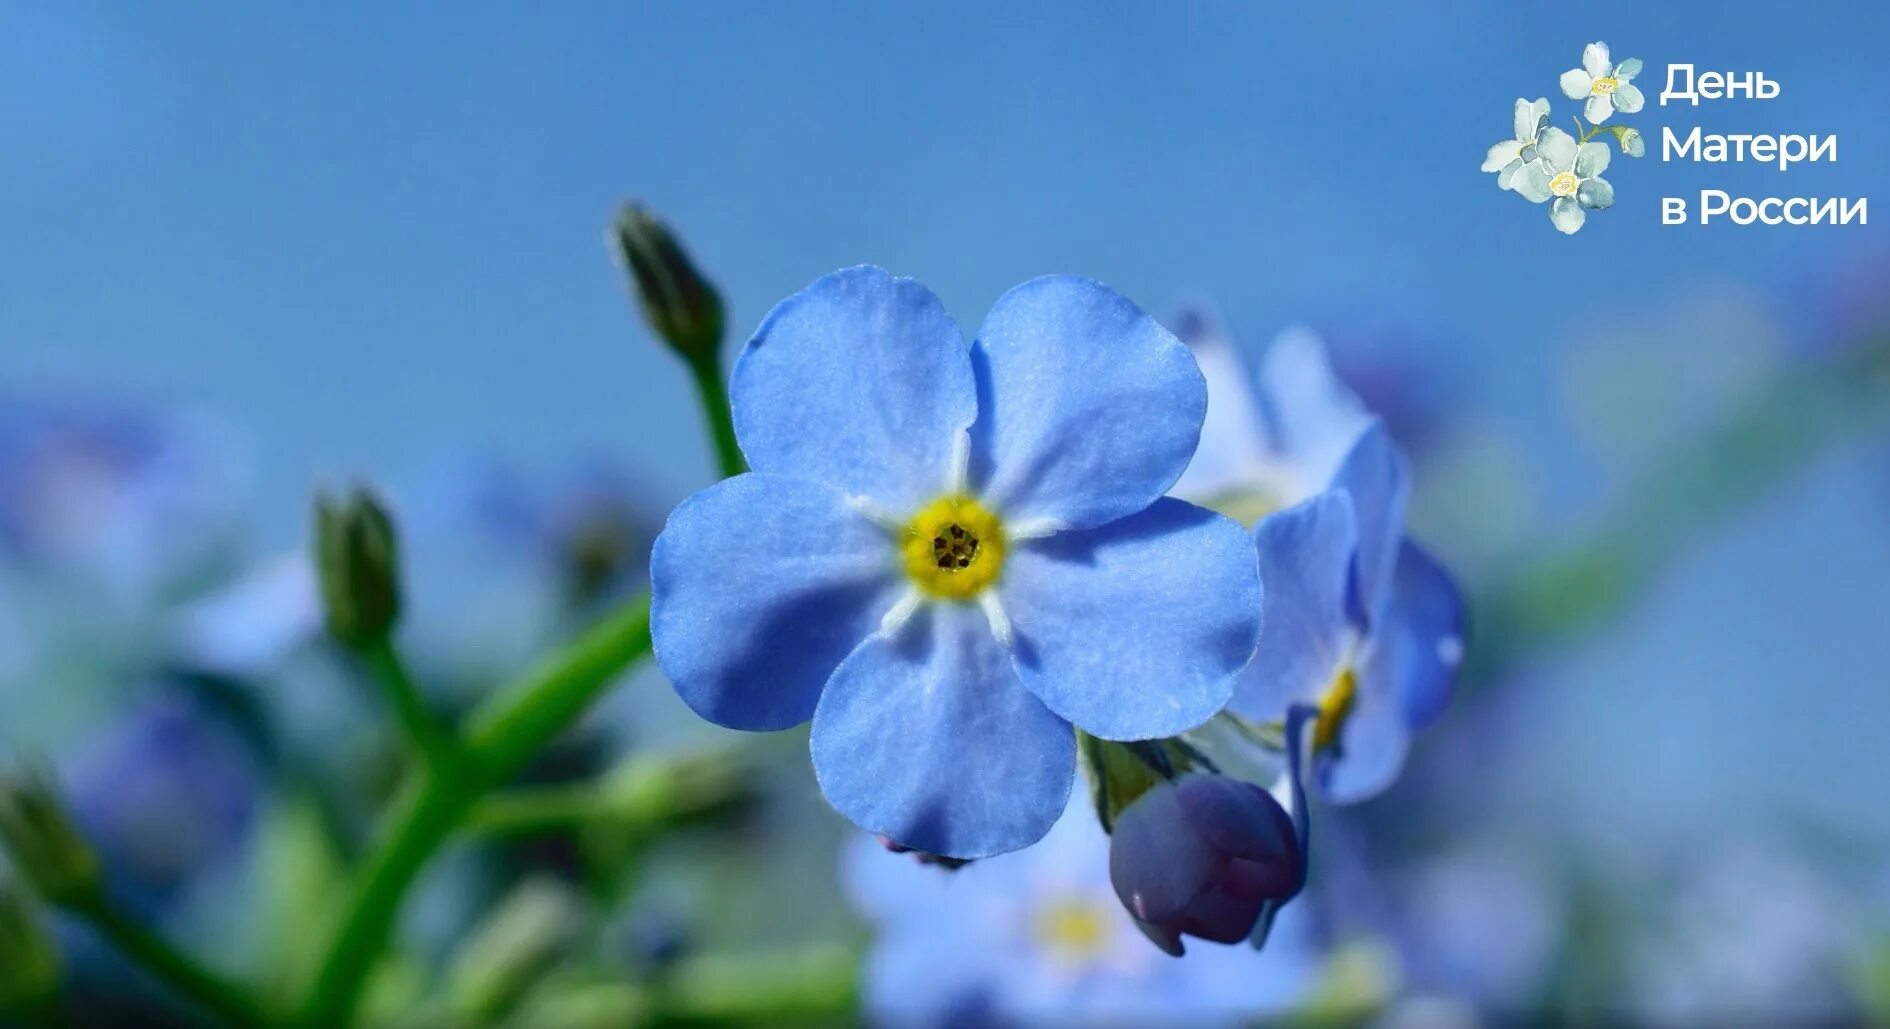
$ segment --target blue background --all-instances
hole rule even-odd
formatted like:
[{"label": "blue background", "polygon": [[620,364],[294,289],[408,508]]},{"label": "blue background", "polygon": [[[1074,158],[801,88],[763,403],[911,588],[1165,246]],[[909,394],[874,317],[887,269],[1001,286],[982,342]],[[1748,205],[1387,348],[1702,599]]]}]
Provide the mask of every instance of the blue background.
[{"label": "blue background", "polygon": [[[1397,340],[1394,355],[1446,384],[1451,416],[1486,428],[1522,484],[1517,548],[1548,544],[1599,511],[1675,416],[1710,401],[1720,382],[1819,341],[1833,284],[1884,259],[1882,227],[1661,227],[1658,198],[1716,187],[1747,196],[1869,196],[1885,204],[1888,7],[1879,3],[1431,4],[796,5],[596,5],[523,9],[48,4],[10,9],[0,57],[0,382],[201,405],[227,415],[254,437],[264,550],[298,539],[309,487],[353,473],[394,480],[445,451],[483,449],[533,462],[585,446],[623,454],[665,504],[707,481],[711,469],[684,374],[636,320],[602,240],[614,204],[637,195],[668,215],[724,289],[738,335],[785,295],[833,267],[871,261],[926,281],[969,326],[1006,287],[1046,271],[1091,274],[1161,312],[1187,297],[1210,296],[1250,350],[1291,321]],[[1889,549],[1881,440],[1835,454],[1685,557],[1610,637],[1536,673],[1543,704],[1489,774],[1516,804],[1657,848],[1781,813],[1807,813],[1883,840]],[[1647,159],[1614,159],[1618,205],[1569,238],[1477,169],[1486,147],[1508,135],[1513,98],[1549,96],[1564,128],[1574,110],[1555,84],[1592,38],[1645,61]],[[1659,127],[1839,135],[1838,162],[1795,169],[1659,161]],[[1778,100],[1658,106],[1666,63],[1764,73],[1784,88]],[[1444,534],[1438,548],[1467,563],[1480,542]],[[1645,387],[1626,402],[1609,389],[1630,380]]]}]

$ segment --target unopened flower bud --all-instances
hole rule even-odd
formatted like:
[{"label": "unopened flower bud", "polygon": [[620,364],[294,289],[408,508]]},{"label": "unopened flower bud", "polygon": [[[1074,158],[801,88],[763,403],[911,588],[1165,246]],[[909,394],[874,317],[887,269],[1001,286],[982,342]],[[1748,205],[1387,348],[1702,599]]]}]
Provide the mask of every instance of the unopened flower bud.
[{"label": "unopened flower bud", "polygon": [[1146,936],[1164,951],[1180,957],[1184,934],[1226,944],[1248,938],[1257,949],[1265,944],[1277,913],[1303,889],[1307,877],[1310,828],[1304,786],[1308,740],[1319,712],[1309,705],[1294,705],[1284,725],[1287,770],[1280,784],[1291,810],[1267,791],[1247,781],[1217,775],[1187,774],[1146,791],[1118,820],[1111,843],[1110,873],[1117,895]]},{"label": "unopened flower bud", "polygon": [[358,648],[387,638],[400,612],[399,558],[396,532],[388,513],[368,490],[357,488],[338,499],[326,495],[318,496],[315,507],[314,554],[328,628],[338,640]]},{"label": "unopened flower bud", "polygon": [[0,776],[0,836],[16,870],[46,899],[61,906],[80,906],[93,900],[101,888],[101,868],[97,856],[72,823],[48,776],[36,770],[22,770]]},{"label": "unopened flower bud", "polygon": [[632,281],[646,321],[675,351],[689,361],[714,360],[720,347],[724,326],[724,309],[717,291],[701,274],[667,225],[641,205],[631,202],[622,209],[613,227],[614,249]]},{"label": "unopened flower bud", "polygon": [[1123,813],[1116,825],[1110,853],[1111,878],[1120,899],[1148,937],[1169,954],[1181,956],[1183,934],[1225,944],[1244,940],[1252,934],[1269,902],[1280,903],[1296,894],[1305,875],[1292,819],[1266,791],[1243,780],[1211,775],[1189,775],[1149,790]]},{"label": "unopened flower bud", "polygon": [[0,878],[0,1018],[13,1015],[28,1016],[43,1012],[56,994],[61,973],[57,952],[43,922],[29,897],[14,884]]},{"label": "unopened flower bud", "polygon": [[1626,155],[1637,158],[1644,156],[1645,152],[1645,142],[1640,132],[1636,129],[1624,126],[1613,126],[1610,130],[1615,136],[1620,150]]}]

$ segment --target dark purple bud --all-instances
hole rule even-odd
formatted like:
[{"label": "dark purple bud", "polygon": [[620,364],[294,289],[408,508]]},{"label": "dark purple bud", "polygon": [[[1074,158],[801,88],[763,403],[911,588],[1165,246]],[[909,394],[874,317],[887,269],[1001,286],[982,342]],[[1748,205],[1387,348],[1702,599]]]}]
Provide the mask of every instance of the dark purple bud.
[{"label": "dark purple bud", "polygon": [[1182,956],[1184,934],[1224,944],[1248,938],[1256,949],[1264,946],[1276,914],[1303,889],[1307,877],[1310,827],[1303,781],[1307,738],[1318,716],[1317,708],[1299,704],[1289,711],[1285,726],[1290,812],[1263,789],[1242,779],[1191,773],[1148,790],[1116,820],[1110,854],[1111,880],[1120,899],[1145,935],[1170,955]]},{"label": "dark purple bud", "polygon": [[1178,956],[1185,952],[1180,937],[1189,935],[1219,943],[1235,943],[1252,935],[1263,914],[1294,896],[1305,878],[1303,856],[1292,817],[1268,793],[1252,783],[1222,776],[1191,774],[1153,788],[1125,810],[1115,826],[1110,858],[1111,878],[1120,899],[1147,936],[1166,952]]}]

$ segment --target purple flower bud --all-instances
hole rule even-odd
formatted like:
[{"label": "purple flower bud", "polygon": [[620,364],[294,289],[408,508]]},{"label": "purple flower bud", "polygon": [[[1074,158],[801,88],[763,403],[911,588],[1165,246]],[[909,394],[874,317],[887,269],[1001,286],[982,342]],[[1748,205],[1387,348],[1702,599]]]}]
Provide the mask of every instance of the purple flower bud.
[{"label": "purple flower bud", "polygon": [[1167,953],[1181,957],[1183,934],[1226,944],[1250,938],[1256,948],[1263,946],[1277,912],[1303,889],[1307,874],[1309,823],[1303,785],[1306,739],[1318,713],[1312,706],[1296,705],[1288,712],[1285,729],[1291,813],[1266,791],[1242,779],[1193,773],[1155,786],[1127,808],[1116,821],[1111,844],[1110,875],[1117,895],[1146,936]]},{"label": "purple flower bud", "polygon": [[1151,940],[1173,956],[1183,954],[1182,935],[1231,944],[1250,937],[1269,904],[1278,905],[1297,893],[1304,877],[1303,861],[1292,817],[1267,792],[1244,780],[1192,773],[1149,790],[1123,813],[1116,825],[1110,856],[1111,878],[1119,898]]}]

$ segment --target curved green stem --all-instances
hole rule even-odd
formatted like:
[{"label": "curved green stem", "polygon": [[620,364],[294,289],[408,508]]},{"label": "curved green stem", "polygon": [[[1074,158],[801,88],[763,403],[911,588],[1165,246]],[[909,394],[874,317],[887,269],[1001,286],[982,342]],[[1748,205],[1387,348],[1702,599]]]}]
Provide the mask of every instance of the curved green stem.
[{"label": "curved green stem", "polygon": [[710,354],[686,362],[696,385],[715,451],[720,475],[725,478],[741,474],[748,469],[735,435],[725,380],[717,357]]},{"label": "curved green stem", "polygon": [[211,971],[155,934],[101,895],[72,906],[68,910],[88,923],[125,955],[184,995],[230,1024],[241,1026],[261,1026],[267,1021],[265,1013],[246,990]]},{"label": "curved green stem", "polygon": [[390,639],[383,638],[360,649],[360,656],[388,695],[406,734],[429,764],[437,766],[450,761],[453,742],[450,730],[437,719],[427,707],[420,691]]},{"label": "curved green stem", "polygon": [[364,985],[386,947],[407,891],[432,856],[464,822],[468,812],[486,790],[509,779],[534,754],[572,724],[623,671],[650,652],[648,597],[621,609],[476,713],[457,757],[427,769],[403,794],[359,879],[342,918],[326,942],[301,1014],[302,1024],[329,1029],[352,1024]]}]

